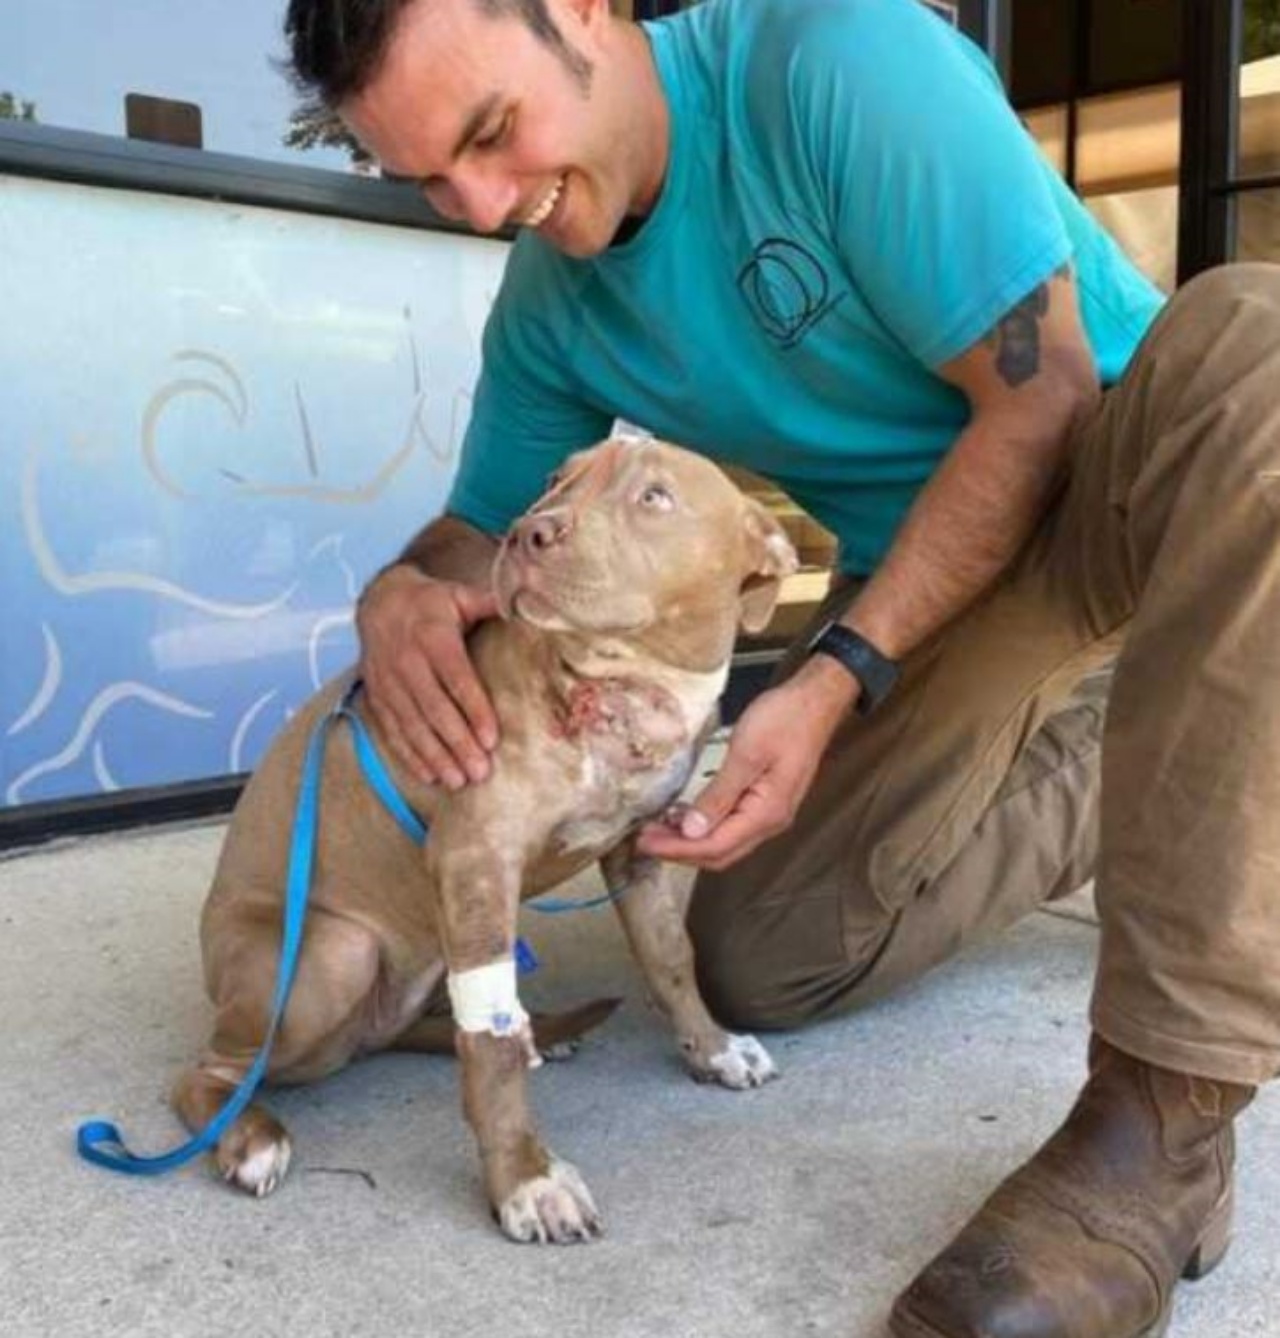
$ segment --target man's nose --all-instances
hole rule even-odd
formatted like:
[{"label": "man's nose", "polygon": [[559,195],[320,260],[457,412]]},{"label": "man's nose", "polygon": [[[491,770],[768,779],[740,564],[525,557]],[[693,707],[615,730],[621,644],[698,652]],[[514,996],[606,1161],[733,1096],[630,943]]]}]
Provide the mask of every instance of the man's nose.
[{"label": "man's nose", "polygon": [[564,542],[572,530],[572,521],[569,513],[561,507],[538,512],[523,518],[517,523],[515,531],[517,541],[521,549],[528,557],[539,557]]},{"label": "man's nose", "polygon": [[460,167],[455,172],[428,192],[429,201],[441,214],[454,219],[464,219],[476,232],[487,233],[496,231],[510,221],[519,199],[518,185],[511,178],[494,173],[486,173]]}]

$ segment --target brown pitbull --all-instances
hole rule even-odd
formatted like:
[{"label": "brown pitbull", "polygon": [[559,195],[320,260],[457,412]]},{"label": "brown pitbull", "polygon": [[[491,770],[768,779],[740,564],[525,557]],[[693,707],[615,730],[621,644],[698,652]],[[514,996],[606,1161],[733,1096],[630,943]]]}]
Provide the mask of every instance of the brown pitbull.
[{"label": "brown pitbull", "polygon": [[[641,822],[666,810],[684,787],[715,718],[738,626],[757,631],[766,622],[796,555],[776,521],[711,463],[666,443],[617,439],[571,457],[545,496],[512,528],[494,562],[493,582],[504,617],[478,626],[469,647],[502,729],[489,780],[454,792],[397,774],[383,741],[374,737],[407,802],[431,827],[425,848],[405,836],[363,777],[345,724],[332,730],[322,772],[319,828],[309,910],[294,986],[270,1061],[268,1081],[298,1084],[330,1074],[359,1054],[385,1049],[456,1050],[461,1059],[464,1109],[478,1141],[487,1195],[504,1232],[519,1241],[573,1241],[599,1233],[599,1215],[577,1171],[542,1145],[528,1110],[525,1075],[557,1028],[532,1025],[516,998],[513,957],[518,906],[599,860],[609,887],[627,889],[615,904],[651,991],[669,1018],[693,1076],[737,1089],[757,1086],[776,1072],[766,1052],[752,1037],[727,1035],[709,1015],[697,991],[684,919],[691,876],[636,854],[632,838]],[[283,730],[246,788],[233,817],[200,924],[205,978],[217,1015],[208,1049],[174,1086],[173,1107],[192,1131],[205,1127],[243,1077],[265,1039],[277,966],[291,822],[308,737],[347,685],[327,684]],[[226,1179],[260,1197],[279,1186],[291,1156],[288,1133],[266,1109],[251,1104],[216,1144],[216,1160]],[[426,1005],[446,985],[455,1018],[430,1015]],[[580,1030],[597,1018],[581,1015],[560,1028]]]}]

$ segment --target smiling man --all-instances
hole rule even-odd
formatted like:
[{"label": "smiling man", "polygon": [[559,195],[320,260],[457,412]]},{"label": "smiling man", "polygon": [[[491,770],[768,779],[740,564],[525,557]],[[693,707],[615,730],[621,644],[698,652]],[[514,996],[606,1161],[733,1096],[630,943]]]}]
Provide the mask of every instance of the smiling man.
[{"label": "smiling man", "polygon": [[481,582],[499,536],[568,453],[606,435],[616,416],[775,480],[840,538],[840,576],[812,629],[734,729],[724,766],[676,830],[654,826],[641,849],[701,870],[689,912],[704,990],[726,1023],[790,1027],[851,1009],[924,972],[970,940],[1095,877],[1102,928],[1086,1086],[1056,1136],[1006,1182],[895,1304],[890,1327],[904,1338],[1147,1338],[1165,1331],[1176,1281],[1216,1265],[1230,1236],[1234,1118],[1280,1063],[1280,826],[1280,415],[1280,271],[1247,265],[1202,277],[1165,304],[1037,153],[981,54],[914,0],[713,0],[665,22],[638,26],[611,17],[603,0],[291,0],[287,25],[297,79],[333,107],[389,172],[415,180],[437,210],[481,230],[520,229],[485,335],[483,373],[449,506],[361,598],[359,625],[371,706],[404,765],[450,788],[484,780],[497,726],[466,658],[465,631],[495,608]]}]

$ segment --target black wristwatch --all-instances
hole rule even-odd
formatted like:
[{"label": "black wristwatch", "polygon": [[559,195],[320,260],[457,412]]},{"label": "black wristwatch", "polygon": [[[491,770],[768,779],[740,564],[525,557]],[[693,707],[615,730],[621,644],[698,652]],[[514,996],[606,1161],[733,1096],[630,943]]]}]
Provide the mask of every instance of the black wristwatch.
[{"label": "black wristwatch", "polygon": [[837,660],[859,683],[862,689],[856,704],[858,715],[869,716],[888,697],[899,677],[899,665],[879,651],[861,635],[839,622],[831,621],[821,627],[809,643],[808,654],[823,653]]}]

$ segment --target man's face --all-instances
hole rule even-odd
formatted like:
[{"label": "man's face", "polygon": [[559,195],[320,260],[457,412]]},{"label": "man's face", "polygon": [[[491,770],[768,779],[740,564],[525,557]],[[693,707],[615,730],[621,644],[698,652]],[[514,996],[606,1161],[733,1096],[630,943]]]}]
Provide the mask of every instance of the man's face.
[{"label": "man's face", "polygon": [[413,0],[400,16],[383,63],[369,86],[338,108],[343,120],[390,174],[414,179],[437,212],[487,234],[507,224],[533,227],[553,245],[572,256],[588,256],[604,250],[627,213],[647,213],[661,183],[661,167],[636,139],[634,114],[628,126],[625,87],[603,0],[547,0],[551,15],[572,52],[567,55],[536,36],[520,17],[483,15],[473,0]]}]

